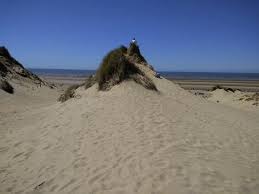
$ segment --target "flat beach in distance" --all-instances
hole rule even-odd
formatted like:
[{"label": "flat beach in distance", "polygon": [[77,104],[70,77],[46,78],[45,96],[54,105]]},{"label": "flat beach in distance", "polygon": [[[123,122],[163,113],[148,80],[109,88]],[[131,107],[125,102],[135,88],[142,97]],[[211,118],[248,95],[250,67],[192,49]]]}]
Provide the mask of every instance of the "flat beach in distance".
[{"label": "flat beach in distance", "polygon": [[[218,85],[228,88],[232,88],[238,90],[246,92],[259,92],[259,73],[216,73],[184,72],[160,72],[161,75],[179,85],[183,88],[189,90],[202,90],[207,91]],[[53,83],[60,84],[68,85],[79,84],[85,80],[87,76],[96,73],[92,69],[91,71],[85,70],[66,70],[44,69],[31,69],[31,71],[35,73],[44,79],[49,81]]]}]

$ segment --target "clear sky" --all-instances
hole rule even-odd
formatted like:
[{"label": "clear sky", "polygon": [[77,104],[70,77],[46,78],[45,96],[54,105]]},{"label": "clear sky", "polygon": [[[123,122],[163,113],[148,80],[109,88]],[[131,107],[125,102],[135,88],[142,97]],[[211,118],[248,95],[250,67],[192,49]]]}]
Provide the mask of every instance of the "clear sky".
[{"label": "clear sky", "polygon": [[110,50],[122,44],[127,45],[132,37],[136,38],[145,57],[157,70],[186,71],[246,72],[259,72],[259,0],[144,0],[70,0],[0,0],[1,13],[0,34],[0,45],[6,46],[15,57],[27,67],[40,68],[91,69],[96,69],[100,63],[103,56]]}]

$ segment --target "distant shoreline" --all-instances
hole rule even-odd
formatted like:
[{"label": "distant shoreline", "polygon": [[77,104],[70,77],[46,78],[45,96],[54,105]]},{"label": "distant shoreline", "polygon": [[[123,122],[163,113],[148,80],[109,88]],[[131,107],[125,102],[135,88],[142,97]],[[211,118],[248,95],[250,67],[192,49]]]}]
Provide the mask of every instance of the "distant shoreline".
[{"label": "distant shoreline", "polygon": [[[162,76],[178,84],[183,88],[189,90],[211,90],[214,86],[219,85],[222,87],[236,89],[243,91],[254,92],[259,92],[259,73],[217,73],[207,72],[209,73],[203,72],[160,72]],[[83,82],[89,75],[95,74],[96,70],[77,70],[55,69],[30,69],[31,71],[47,81],[57,84],[66,85],[79,84]]]},{"label": "distant shoreline", "polygon": [[[176,79],[171,77],[167,77],[167,79],[168,79],[175,83],[180,85],[183,88],[187,90],[211,90],[214,86],[219,85],[222,87],[236,89],[243,91],[250,92],[259,92],[259,80],[240,80],[212,79]],[[87,76],[72,76],[52,75],[38,75],[45,80],[55,84],[68,85],[66,86],[83,83]]]},{"label": "distant shoreline", "polygon": [[[255,81],[259,81],[259,73],[240,73],[218,72],[183,72],[163,71],[159,71],[160,74],[164,77],[175,80],[232,80],[236,81],[240,80],[244,81],[251,80]],[[82,77],[84,78],[90,75],[95,74],[96,70],[92,70],[62,69],[43,69],[29,68],[32,72],[40,76],[55,77]]]}]

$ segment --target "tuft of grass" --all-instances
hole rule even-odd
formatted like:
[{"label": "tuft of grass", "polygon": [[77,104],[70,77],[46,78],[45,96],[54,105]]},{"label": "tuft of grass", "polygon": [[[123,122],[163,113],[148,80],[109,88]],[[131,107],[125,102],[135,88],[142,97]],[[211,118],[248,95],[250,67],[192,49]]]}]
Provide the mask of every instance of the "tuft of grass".
[{"label": "tuft of grass", "polygon": [[249,96],[250,95],[245,95],[246,98],[245,101],[250,101],[254,100],[255,101],[259,101],[259,93],[254,93],[253,95]]},{"label": "tuft of grass", "polygon": [[141,63],[145,63],[147,62],[143,56],[142,55],[140,51],[139,46],[135,43],[130,43],[130,45],[127,51],[128,56],[130,56],[133,60],[134,62]]},{"label": "tuft of grass", "polygon": [[3,57],[11,58],[11,56],[8,50],[3,46],[1,46],[0,49],[0,56],[5,56]]},{"label": "tuft of grass", "polygon": [[213,89],[210,90],[214,91],[218,89],[224,89],[219,85],[217,85],[211,88]]},{"label": "tuft of grass", "polygon": [[4,76],[7,74],[8,70],[5,65],[1,63],[1,60],[0,63],[0,76],[6,77]]},{"label": "tuft of grass", "polygon": [[113,86],[123,81],[123,80],[130,79],[130,78],[147,88],[152,90],[156,90],[156,88],[154,84],[151,79],[148,78],[140,69],[136,67],[134,63],[130,62],[126,56],[125,49],[124,47],[120,47],[118,48],[113,50],[108,53],[104,58],[97,72],[97,74],[96,78],[99,88],[99,90],[108,90]]},{"label": "tuft of grass", "polygon": [[257,106],[259,105],[259,93],[254,93],[253,95],[249,95],[247,94],[240,98],[239,99],[241,102],[243,100],[248,102],[253,101],[255,101],[251,104]]},{"label": "tuft of grass", "polygon": [[67,88],[63,94],[62,93],[58,99],[58,101],[63,102],[64,102],[70,99],[70,98],[74,98],[75,96],[75,90],[80,87],[83,86],[84,86],[85,89],[87,89],[94,85],[96,82],[96,77],[94,75],[90,75],[85,81],[84,83],[80,84],[76,84],[71,86]]},{"label": "tuft of grass", "polygon": [[224,91],[231,92],[235,92],[236,90],[232,88],[228,88],[223,90],[226,90]]},{"label": "tuft of grass", "polygon": [[235,92],[236,90],[232,88],[225,88],[219,85],[215,85],[217,86],[212,87],[211,91],[214,91],[218,89],[222,89],[228,92]]},{"label": "tuft of grass", "polygon": [[143,86],[147,89],[158,91],[155,85],[152,80],[143,74],[136,74],[132,75],[133,80],[137,83]]},{"label": "tuft of grass", "polygon": [[244,100],[246,101],[251,101],[255,99],[253,97],[249,97]]},{"label": "tuft of grass", "polygon": [[75,96],[75,91],[79,86],[80,88],[80,85],[77,84],[73,85],[67,88],[63,94],[62,93],[58,99],[58,101],[63,102],[67,101],[68,99],[76,97]]},{"label": "tuft of grass", "polygon": [[126,46],[122,45],[118,48],[120,49],[122,53],[126,54],[128,49]]},{"label": "tuft of grass", "polygon": [[96,82],[96,77],[94,75],[90,75],[86,80],[84,84],[84,88],[87,89],[94,85]]},{"label": "tuft of grass", "polygon": [[0,80],[0,88],[6,92],[12,94],[14,93],[14,89],[11,84],[10,84],[5,80]]},{"label": "tuft of grass", "polygon": [[138,72],[134,65],[129,62],[126,58],[124,54],[124,50],[121,46],[120,48],[115,49],[108,53],[104,58],[97,72],[97,81],[99,85],[99,89],[101,90],[105,90],[116,84],[129,77],[129,74]]}]

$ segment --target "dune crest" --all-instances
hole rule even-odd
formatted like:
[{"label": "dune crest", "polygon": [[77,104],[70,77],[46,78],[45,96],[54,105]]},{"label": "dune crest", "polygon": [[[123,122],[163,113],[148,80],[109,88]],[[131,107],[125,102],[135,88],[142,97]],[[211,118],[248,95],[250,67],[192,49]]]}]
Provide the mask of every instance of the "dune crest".
[{"label": "dune crest", "polygon": [[[0,88],[9,93],[15,93],[16,87],[22,87],[26,86],[27,88],[32,86],[33,84],[35,87],[42,86],[46,86],[51,87],[51,85],[34,74],[27,69],[19,62],[14,58],[11,55],[8,50],[4,47],[0,47],[0,83]],[[6,85],[7,82],[10,86],[14,86],[14,92],[9,92],[4,89],[4,87],[1,87],[2,85]]]}]

